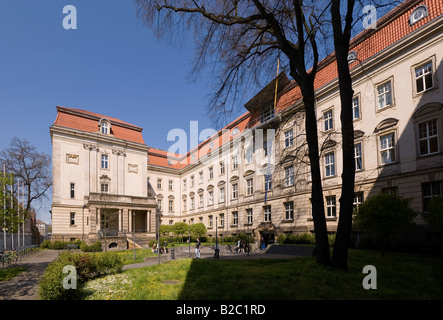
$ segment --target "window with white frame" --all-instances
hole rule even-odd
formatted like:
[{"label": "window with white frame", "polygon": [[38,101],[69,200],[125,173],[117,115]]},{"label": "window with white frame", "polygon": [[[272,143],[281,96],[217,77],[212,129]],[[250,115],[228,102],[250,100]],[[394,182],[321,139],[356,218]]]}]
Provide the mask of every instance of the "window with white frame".
[{"label": "window with white frame", "polygon": [[220,222],[220,227],[224,227],[224,214],[222,213],[223,214],[219,214]]},{"label": "window with white frame", "polygon": [[415,74],[416,92],[419,93],[426,91],[432,88],[433,88],[433,81],[432,62],[430,61],[416,68],[415,69]]},{"label": "window with white frame", "polygon": [[353,120],[361,119],[360,118],[360,101],[359,96],[357,96],[352,99],[352,104]]},{"label": "window with white frame", "polygon": [[328,131],[333,129],[333,113],[332,109],[323,113],[324,129],[324,131]]},{"label": "window with white frame", "polygon": [[157,179],[157,189],[162,189],[162,179]]},{"label": "window with white frame", "polygon": [[169,191],[173,191],[173,180],[169,180],[168,183],[168,187]]},{"label": "window with white frame", "polygon": [[73,199],[75,198],[75,185],[74,183],[70,183],[70,198]]},{"label": "window with white frame", "polygon": [[225,201],[225,189],[226,188],[222,187],[218,190],[220,190],[220,199],[219,197],[220,203],[224,203]]},{"label": "window with white frame", "polygon": [[234,170],[238,168],[238,157],[239,156],[235,155],[233,156],[232,157],[232,169]]},{"label": "window with white frame", "polygon": [[187,188],[187,181],[185,178],[183,181],[183,189],[186,190]]},{"label": "window with white frame", "polygon": [[285,131],[284,135],[285,137],[285,147],[288,147],[293,146],[293,129],[292,129]]},{"label": "window with white frame", "polygon": [[361,142],[354,144],[354,151],[355,169],[357,171],[359,171],[363,169],[362,154],[362,146]]},{"label": "window with white frame", "polygon": [[238,183],[233,183],[232,186],[232,199],[237,199],[238,197]]},{"label": "window with white frame", "polygon": [[108,121],[106,120],[102,120],[101,123],[101,133],[104,134],[108,135],[110,132],[110,125]]},{"label": "window with white frame", "polygon": [[264,190],[267,191],[272,190],[272,177],[269,173],[269,175],[264,175],[264,180],[265,178],[264,185]]},{"label": "window with white frame", "polygon": [[381,163],[383,164],[387,164],[392,163],[396,161],[395,142],[395,137],[394,133],[390,133],[385,135],[380,136],[380,153]]},{"label": "window with white frame", "polygon": [[225,172],[225,166],[224,161],[220,161],[219,163],[220,167],[220,174],[224,174]]},{"label": "window with white frame", "polygon": [[101,193],[109,193],[109,185],[107,184],[101,184]]},{"label": "window with white frame", "polygon": [[71,212],[70,215],[70,225],[73,226],[75,225],[75,212]]},{"label": "window with white frame", "polygon": [[169,212],[173,212],[174,211],[173,204],[173,200],[169,199],[168,204],[168,210]]},{"label": "window with white frame", "polygon": [[271,222],[271,205],[268,205],[263,207],[264,211],[264,222]]},{"label": "window with white frame", "polygon": [[411,26],[424,18],[428,16],[428,10],[426,5],[420,5],[412,12],[409,18],[409,22]]},{"label": "window with white frame", "polygon": [[185,199],[183,199],[183,211],[186,211],[187,209],[187,200]]},{"label": "window with white frame", "polygon": [[335,155],[334,151],[333,151],[325,154],[324,158],[325,162],[325,175],[326,177],[330,177],[335,176]]},{"label": "window with white frame", "polygon": [[157,207],[158,211],[162,211],[162,199],[157,199]]},{"label": "window with white frame", "polygon": [[393,104],[392,90],[392,86],[391,81],[388,81],[378,86],[377,89],[378,109],[380,110]]},{"label": "window with white frame", "polygon": [[437,119],[433,119],[428,121],[422,122],[418,124],[419,148],[420,155],[427,155],[440,152],[439,151],[438,134],[438,130]]},{"label": "window with white frame", "polygon": [[363,202],[363,192],[356,192],[354,195],[353,206],[353,210],[355,214],[358,210],[360,206]]},{"label": "window with white frame", "polygon": [[285,187],[292,186],[294,185],[294,166],[290,165],[292,166],[285,167],[284,172],[284,179]]},{"label": "window with white frame", "polygon": [[252,224],[253,222],[253,212],[252,208],[247,208],[249,209],[246,209],[247,220],[247,224]]},{"label": "window with white frame", "polygon": [[209,224],[209,228],[213,228],[213,217],[211,214],[209,217],[208,215]]},{"label": "window with white frame", "polygon": [[101,169],[108,169],[109,167],[109,156],[106,154],[102,154],[101,157]]},{"label": "window with white frame", "polygon": [[336,196],[327,196],[326,198],[327,216],[328,217],[336,217]]},{"label": "window with white frame", "polygon": [[209,169],[209,179],[213,179],[213,167],[209,167],[208,171]]},{"label": "window with white frame", "polygon": [[194,187],[195,183],[195,181],[194,176],[192,176],[190,177],[191,181],[190,179],[191,188]]},{"label": "window with white frame", "polygon": [[208,194],[208,205],[213,205],[213,191],[209,191]]},{"label": "window with white frame", "polygon": [[247,164],[248,164],[252,163],[253,159],[253,149],[252,147],[248,147],[245,151],[245,159]]},{"label": "window with white frame", "polygon": [[238,225],[238,211],[233,211],[232,214],[232,223],[234,226]]},{"label": "window with white frame", "polygon": [[253,193],[253,178],[250,178],[246,180],[247,184],[247,195],[252,195]]},{"label": "window with white frame", "polygon": [[203,195],[204,194],[199,194],[199,208],[202,208],[204,204]]},{"label": "window with white frame", "polygon": [[203,172],[201,172],[203,171],[199,172],[199,183],[203,183]]},{"label": "window with white frame", "polygon": [[293,220],[294,218],[294,208],[293,201],[289,202],[285,202],[284,204],[285,208],[285,220]]}]

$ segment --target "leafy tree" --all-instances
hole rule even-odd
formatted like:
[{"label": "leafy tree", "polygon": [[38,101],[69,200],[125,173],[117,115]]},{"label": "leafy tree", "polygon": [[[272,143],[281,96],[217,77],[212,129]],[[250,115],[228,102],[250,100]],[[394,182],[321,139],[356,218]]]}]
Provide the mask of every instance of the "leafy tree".
[{"label": "leafy tree", "polygon": [[168,236],[172,231],[172,227],[168,225],[160,225],[159,228],[159,232],[161,236]]},{"label": "leafy tree", "polygon": [[410,207],[411,199],[406,199],[399,195],[382,192],[369,198],[358,208],[355,220],[356,226],[364,231],[376,233],[378,235],[380,242],[382,254],[384,254],[385,248],[385,243],[389,234],[397,232],[404,231],[413,226],[413,220],[417,215],[418,213]]},{"label": "leafy tree", "polygon": [[191,230],[191,234],[197,237],[202,237],[206,235],[207,230],[204,224],[202,223],[195,223],[197,224],[192,224],[190,230]]},{"label": "leafy tree", "polygon": [[176,235],[181,237],[182,238],[184,234],[185,234],[189,232],[189,226],[187,223],[183,222],[177,222],[173,224],[172,228],[172,232]]}]

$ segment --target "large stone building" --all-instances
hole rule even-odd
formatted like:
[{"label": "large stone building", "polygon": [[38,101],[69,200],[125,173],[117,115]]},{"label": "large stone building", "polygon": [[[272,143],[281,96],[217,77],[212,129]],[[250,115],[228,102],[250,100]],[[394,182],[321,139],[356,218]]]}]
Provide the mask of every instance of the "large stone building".
[{"label": "large stone building", "polygon": [[[310,232],[314,230],[310,202],[310,175],[305,137],[303,104],[298,86],[282,74],[244,105],[247,112],[189,152],[177,154],[147,147],[141,135],[141,129],[118,120],[84,111],[58,107],[57,119],[51,129],[54,161],[53,237],[78,238],[82,235],[91,241],[97,239],[98,230],[113,229],[122,237],[132,230],[132,220],[137,232],[153,237],[155,233],[155,217],[157,213],[162,224],[172,224],[178,221],[205,223],[209,234],[229,235],[241,233],[251,234],[257,239],[272,240],[280,233]],[[412,199],[413,208],[423,212],[426,204],[432,197],[443,193],[443,93],[440,86],[443,78],[441,63],[443,58],[443,3],[439,0],[408,0],[377,22],[377,29],[366,30],[353,39],[349,56],[354,93],[355,164],[356,168],[355,207],[369,196],[383,190],[397,193]],[[321,154],[322,178],[328,230],[333,233],[337,227],[341,187],[342,158],[340,144],[340,104],[336,64],[333,58],[327,58],[322,63],[316,78],[316,102]],[[99,224],[105,220],[99,213],[106,208],[112,208],[117,221],[105,228]],[[276,84],[278,89],[277,102],[274,107],[274,95]],[[419,216],[417,223],[425,223]]]}]

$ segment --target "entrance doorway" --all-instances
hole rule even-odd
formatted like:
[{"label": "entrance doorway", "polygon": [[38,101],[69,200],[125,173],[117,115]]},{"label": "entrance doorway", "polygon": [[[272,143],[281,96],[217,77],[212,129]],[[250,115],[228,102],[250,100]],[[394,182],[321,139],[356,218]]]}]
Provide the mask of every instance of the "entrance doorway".
[{"label": "entrance doorway", "polygon": [[[264,231],[260,232],[260,237],[261,241],[260,245],[262,249],[266,248],[268,245],[273,244],[274,244],[275,240],[275,236],[274,232],[267,231]],[[264,248],[263,246],[264,244]]]}]

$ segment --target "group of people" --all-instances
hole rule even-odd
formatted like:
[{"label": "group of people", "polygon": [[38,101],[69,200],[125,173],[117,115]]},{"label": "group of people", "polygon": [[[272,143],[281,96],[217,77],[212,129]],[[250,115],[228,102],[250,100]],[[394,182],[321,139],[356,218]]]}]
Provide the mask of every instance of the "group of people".
[{"label": "group of people", "polygon": [[[168,253],[168,249],[167,246],[168,244],[165,240],[164,242],[164,246],[159,248],[160,255],[161,254]],[[158,248],[157,243],[154,243],[153,247],[152,248],[152,252],[154,253],[158,253]]]},{"label": "group of people", "polygon": [[239,241],[238,239],[236,250],[237,253],[246,252],[248,249],[249,251],[249,246],[247,242],[244,242],[244,241],[240,239]]}]

